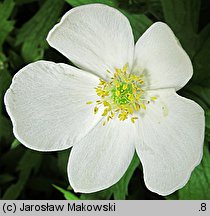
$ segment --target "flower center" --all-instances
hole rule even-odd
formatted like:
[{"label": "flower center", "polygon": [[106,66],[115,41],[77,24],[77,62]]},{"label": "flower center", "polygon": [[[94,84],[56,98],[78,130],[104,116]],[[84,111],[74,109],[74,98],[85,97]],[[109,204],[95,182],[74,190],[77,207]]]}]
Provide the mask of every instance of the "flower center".
[{"label": "flower center", "polygon": [[[145,91],[143,90],[145,85],[144,80],[144,75],[142,74],[138,76],[133,74],[127,73],[128,63],[122,69],[116,68],[113,76],[109,82],[102,80],[104,79],[99,79],[100,81],[98,85],[95,89],[97,94],[100,98],[100,99],[96,101],[96,105],[94,109],[95,114],[98,112],[99,108],[103,107],[103,112],[102,116],[106,116],[106,121],[103,122],[103,126],[110,120],[117,116],[120,121],[124,121],[129,117],[134,124],[138,117],[133,114],[141,109],[146,110],[146,104],[150,102],[145,99]],[[150,100],[156,100],[156,97],[151,97]],[[87,104],[91,104],[93,102],[87,102]],[[106,71],[109,73],[111,71]]]}]

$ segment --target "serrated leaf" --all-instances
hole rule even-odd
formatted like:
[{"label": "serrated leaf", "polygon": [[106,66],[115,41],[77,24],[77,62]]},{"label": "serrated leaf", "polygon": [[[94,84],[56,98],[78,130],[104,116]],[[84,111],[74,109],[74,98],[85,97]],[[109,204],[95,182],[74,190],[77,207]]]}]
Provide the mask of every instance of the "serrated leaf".
[{"label": "serrated leaf", "polygon": [[64,2],[63,0],[57,0],[52,3],[52,1],[51,0],[47,0],[42,6],[38,12],[26,23],[25,23],[19,31],[18,36],[17,34],[16,46],[22,44],[22,50],[21,48],[22,55],[25,61],[28,62],[34,61],[42,58],[43,56],[44,51],[48,46],[46,40],[47,34],[57,21],[62,9]]},{"label": "serrated leaf", "polygon": [[19,176],[18,181],[14,184],[13,184],[8,188],[3,196],[3,199],[17,199],[21,193],[21,192],[24,188],[26,183],[29,178],[32,171],[36,172],[39,168],[41,163],[42,158],[42,154],[29,150],[27,150],[19,162],[17,168],[18,173],[19,171]]},{"label": "serrated leaf", "polygon": [[185,200],[209,200],[210,198],[210,154],[208,149],[206,145],[205,144],[204,149],[203,158],[201,163],[198,167],[197,166],[193,172],[189,181],[185,187],[179,190],[179,198]]},{"label": "serrated leaf", "polygon": [[53,188],[54,187],[63,194],[66,200],[79,200],[79,198],[75,195],[69,191],[66,190],[58,186],[53,184]]},{"label": "serrated leaf", "polygon": [[0,51],[2,51],[2,46],[5,40],[8,35],[13,29],[14,25],[14,21],[8,20],[12,12],[15,5],[15,4],[13,0],[6,0],[2,3],[0,3]]}]

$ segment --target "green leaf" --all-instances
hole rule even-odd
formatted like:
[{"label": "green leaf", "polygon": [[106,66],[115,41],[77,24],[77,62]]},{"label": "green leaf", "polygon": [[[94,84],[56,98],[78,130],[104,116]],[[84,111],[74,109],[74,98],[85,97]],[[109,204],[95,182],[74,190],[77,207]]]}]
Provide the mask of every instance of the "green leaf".
[{"label": "green leaf", "polygon": [[74,7],[79,6],[85,4],[99,3],[108,5],[114,7],[118,7],[118,3],[117,0],[67,0],[65,1]]},{"label": "green leaf", "polygon": [[66,0],[68,3],[75,7],[76,6],[93,3],[102,3],[116,8],[122,12],[128,19],[130,21],[131,27],[132,27],[135,41],[139,40],[138,39],[152,23],[152,22],[148,17],[143,14],[136,14],[132,13],[120,8],[119,7],[118,1],[114,0],[111,1],[107,0],[98,1],[92,0],[78,0],[80,1],[74,0]]},{"label": "green leaf", "polygon": [[8,188],[3,196],[3,199],[16,199],[20,196],[21,192],[24,188],[26,183],[30,176],[32,172],[32,171],[37,172],[40,166],[42,158],[42,154],[29,150],[27,150],[19,162],[17,168],[18,173],[19,171],[19,176],[18,181],[14,184],[13,184]]},{"label": "green leaf", "polygon": [[70,151],[68,148],[67,150],[61,151],[58,152],[58,167],[60,171],[63,176],[67,176],[67,166],[69,158],[70,152]]},{"label": "green leaf", "polygon": [[195,55],[193,62],[194,66],[194,71],[193,82],[194,82],[202,86],[210,87],[210,63],[209,65],[210,57],[210,37],[208,37],[206,41],[204,43],[202,47],[199,52]]},{"label": "green leaf", "polygon": [[75,195],[69,191],[66,190],[60,187],[53,184],[53,188],[54,187],[63,194],[66,200],[79,200],[79,198]]},{"label": "green leaf", "polygon": [[179,198],[185,200],[209,200],[210,198],[210,154],[206,144],[204,147],[204,149],[203,158],[201,164],[197,167],[195,169],[192,174],[190,179],[186,186],[180,190],[179,191]]},{"label": "green leaf", "polygon": [[128,186],[132,176],[134,172],[139,165],[140,164],[138,156],[135,154],[131,163],[128,169],[122,178],[121,178],[119,182],[112,187],[114,198],[114,199],[119,200],[124,200],[128,194]]},{"label": "green leaf", "polygon": [[9,86],[11,82],[12,78],[9,72],[6,69],[0,70],[0,116],[3,110],[3,105],[4,107],[3,101],[4,95]]},{"label": "green leaf", "polygon": [[11,149],[13,149],[20,145],[21,143],[16,139],[12,142],[11,147]]},{"label": "green leaf", "polygon": [[54,25],[57,21],[62,9],[64,2],[63,0],[57,0],[52,3],[52,1],[51,0],[47,0],[42,6],[38,12],[26,23],[25,23],[19,31],[18,35],[17,36],[16,45],[18,45],[22,44],[22,50],[21,48],[22,55],[25,61],[28,62],[34,61],[43,58],[43,55],[44,51],[48,46],[46,40],[47,35],[49,31]]},{"label": "green leaf", "polygon": [[197,36],[200,7],[200,0],[161,0],[162,5],[164,13],[165,20],[169,25],[172,29],[184,48],[191,57],[193,57],[196,52],[197,48],[197,40],[198,36]]},{"label": "green leaf", "polygon": [[174,193],[164,197],[166,198],[164,199],[169,200],[179,200],[179,197],[178,192],[174,192]]},{"label": "green leaf", "polygon": [[11,174],[3,173],[5,174],[0,174],[0,185],[2,185],[12,181],[15,179]]},{"label": "green leaf", "polygon": [[210,109],[210,87],[205,87],[197,85],[190,85],[192,86],[188,86],[183,93],[184,93],[184,95],[200,104],[203,108],[204,110],[209,109]]},{"label": "green leaf", "polygon": [[[7,143],[10,143],[11,142],[13,138],[12,125],[10,120],[4,116],[5,115],[0,114],[0,144],[3,145],[2,144],[3,141]],[[1,146],[0,145],[0,150],[1,148],[3,146]]]},{"label": "green leaf", "polygon": [[206,111],[205,114],[205,124],[206,128],[205,132],[206,136],[206,140],[210,142],[210,109]]},{"label": "green leaf", "polygon": [[[12,129],[12,125],[10,120],[4,116],[3,112],[4,102],[4,95],[9,86],[11,82],[12,77],[11,76],[7,69],[4,68],[4,65],[3,68],[4,69],[0,69],[0,142],[1,144],[4,140],[5,143],[9,143],[12,141],[13,137]],[[1,56],[0,54],[0,62],[2,59],[3,65],[6,64],[5,62],[7,61],[6,57],[2,54]]]},{"label": "green leaf", "polygon": [[112,190],[112,188],[109,188],[98,192],[86,194],[81,194],[80,199],[81,200],[109,200],[111,197],[113,193]]},{"label": "green leaf", "polygon": [[8,20],[12,12],[15,5],[13,0],[6,0],[2,3],[0,3],[0,51],[2,51],[2,46],[5,40],[8,35],[13,29],[14,25],[14,21]]}]

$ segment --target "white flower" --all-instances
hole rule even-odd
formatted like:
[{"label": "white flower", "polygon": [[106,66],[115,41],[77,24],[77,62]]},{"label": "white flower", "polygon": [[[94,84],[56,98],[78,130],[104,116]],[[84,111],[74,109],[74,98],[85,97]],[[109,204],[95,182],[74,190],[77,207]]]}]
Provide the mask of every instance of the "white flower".
[{"label": "white flower", "polygon": [[188,180],[193,169],[201,162],[204,136],[204,113],[201,107],[194,102],[178,95],[176,91],[182,88],[191,78],[193,71],[192,65],[188,56],[180,45],[170,28],[166,24],[159,22],[155,23],[144,33],[135,46],[131,27],[127,18],[115,9],[101,4],[93,4],[74,8],[66,13],[60,22],[50,32],[47,38],[48,43],[67,57],[80,69],[64,64],[58,64],[46,61],[39,61],[28,65],[22,69],[14,76],[13,81],[5,96],[5,104],[12,121],[16,138],[27,147],[39,151],[57,151],[73,147],[70,156],[68,166],[68,173],[70,184],[76,192],[88,193],[104,189],[114,184],[123,176],[129,165],[136,150],[143,166],[145,184],[150,190],[163,195],[167,195],[184,186]]}]

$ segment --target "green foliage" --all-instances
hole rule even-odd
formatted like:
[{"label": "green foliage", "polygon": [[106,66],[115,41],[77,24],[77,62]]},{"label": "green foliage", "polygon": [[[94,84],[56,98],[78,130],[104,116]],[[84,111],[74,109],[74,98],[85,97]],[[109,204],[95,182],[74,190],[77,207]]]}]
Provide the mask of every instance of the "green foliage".
[{"label": "green foliage", "polygon": [[14,184],[11,185],[6,191],[3,197],[3,199],[17,199],[21,192],[24,188],[24,186],[29,178],[32,171],[36,173],[38,170],[40,166],[42,158],[42,155],[36,152],[30,151],[32,150],[27,150],[23,156],[22,157],[17,166],[17,170],[19,174],[19,176],[18,181]]},{"label": "green foliage", "polygon": [[115,0],[94,0],[96,1],[92,0],[66,0],[66,2],[67,2],[74,7],[79,6],[85,4],[99,3],[108,5],[112,7],[118,7],[118,2]]},{"label": "green foliage", "polygon": [[[1,85],[0,92],[0,113],[2,113],[3,105],[3,98],[5,93],[11,82],[11,80],[12,78],[7,69],[4,69],[5,66],[3,65],[1,66],[4,68],[0,69],[0,87]],[[4,62],[1,63],[4,64]]]},{"label": "green foliage", "polygon": [[63,194],[66,200],[79,200],[79,198],[69,191],[55,185],[52,186],[54,187]]},{"label": "green foliage", "polygon": [[179,190],[179,199],[196,200],[202,199],[201,200],[205,199],[209,200],[210,198],[210,154],[208,149],[206,145],[204,148],[203,157],[201,164],[197,167],[196,168],[192,174],[192,175],[189,181],[185,187]]},{"label": "green foliage", "polygon": [[200,0],[161,0],[162,5],[165,18],[165,20],[173,30],[183,46],[190,56],[193,57],[195,53],[197,48],[196,45],[198,26],[198,22],[200,9]]},{"label": "green foliage", "polygon": [[43,58],[44,50],[48,47],[46,42],[46,38],[49,31],[57,21],[59,16],[60,15],[63,4],[63,0],[57,0],[53,2],[53,5],[51,0],[47,0],[42,6],[38,12],[27,22],[22,26],[18,33],[15,45],[22,45],[21,47],[22,55],[25,61],[28,62],[34,61]]},{"label": "green foliage", "polygon": [[7,70],[8,69],[4,69],[4,64],[5,64],[2,60],[2,67],[3,69],[0,69],[0,143],[4,140],[9,143],[10,142],[11,142],[13,136],[12,135],[12,125],[9,119],[4,116],[3,112],[3,108],[4,106],[3,101],[4,95],[7,89],[8,88],[11,81],[11,76]]},{"label": "green foliage", "polygon": [[11,147],[11,149],[13,149],[22,144],[16,139],[12,142]]},{"label": "green foliage", "polygon": [[194,78],[193,76],[194,80],[193,81],[202,86],[209,87],[210,87],[210,66],[209,62],[210,50],[210,30],[209,33],[209,37],[205,40],[204,40],[202,45],[198,52],[196,54],[194,58],[194,71],[195,69]]},{"label": "green foliage", "polygon": [[2,3],[0,3],[0,53],[2,50],[2,46],[9,33],[11,32],[14,26],[14,21],[8,20],[13,10],[14,6],[15,5],[13,0],[6,0]]},{"label": "green foliage", "polygon": [[[0,197],[4,199],[66,199],[70,200],[81,199],[188,199],[210,199],[210,155],[209,151],[210,135],[210,27],[209,19],[204,15],[204,11],[210,11],[206,5],[207,0],[100,0],[55,0],[52,4],[52,0],[5,0],[0,2]],[[116,8],[126,15],[130,22],[134,33],[135,42],[153,22],[160,21],[166,22],[174,31],[181,44],[190,56],[193,63],[194,71],[193,77],[187,86],[182,89],[179,94],[195,101],[201,105],[205,111],[206,121],[204,154],[201,164],[197,166],[193,172],[189,181],[186,186],[169,196],[163,197],[157,195],[149,191],[145,186],[143,179],[143,173],[137,155],[135,155],[128,169],[122,178],[113,186],[105,190],[94,193],[86,194],[76,194],[68,187],[67,166],[70,150],[61,151],[52,153],[42,153],[29,150],[23,147],[19,141],[14,139],[11,121],[7,115],[4,103],[4,95],[10,84],[13,76],[19,69],[28,63],[40,59],[44,59],[59,62],[67,62],[66,58],[47,45],[46,38],[49,31],[66,11],[73,7],[91,3],[103,3]]]}]

